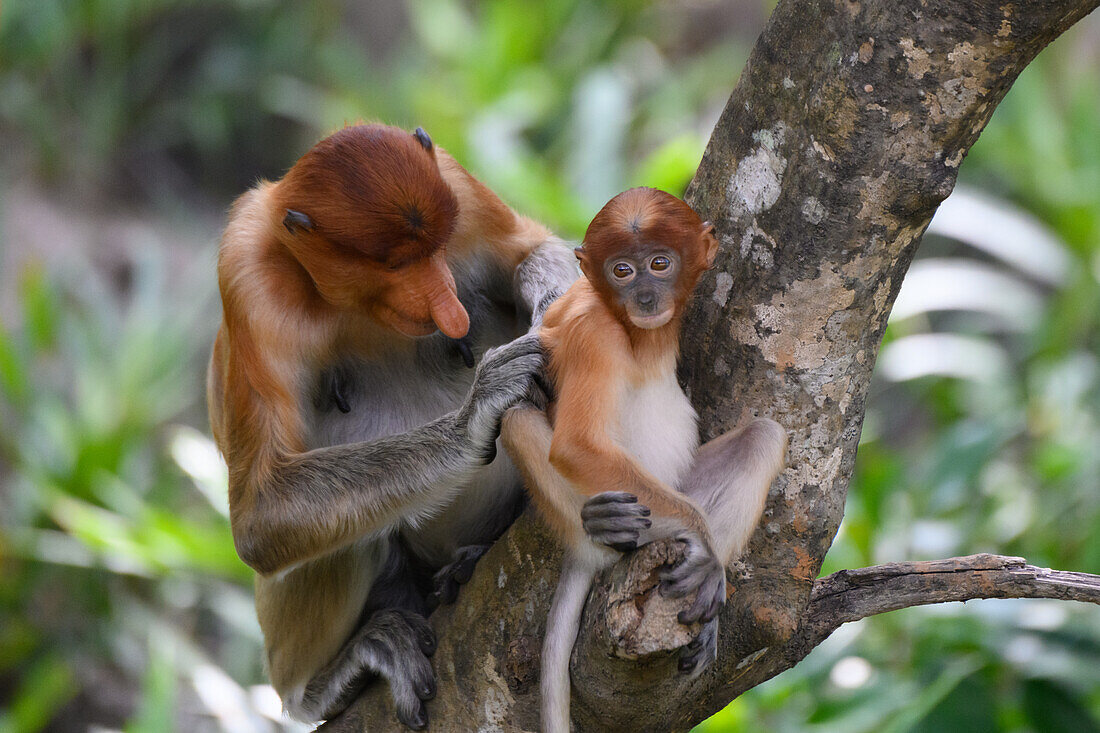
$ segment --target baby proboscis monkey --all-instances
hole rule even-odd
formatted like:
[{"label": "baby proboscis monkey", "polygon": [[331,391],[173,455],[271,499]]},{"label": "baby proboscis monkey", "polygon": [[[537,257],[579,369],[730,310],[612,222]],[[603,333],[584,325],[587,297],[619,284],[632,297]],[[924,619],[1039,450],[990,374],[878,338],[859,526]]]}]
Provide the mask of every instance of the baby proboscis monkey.
[{"label": "baby proboscis monkey", "polygon": [[679,618],[681,623],[706,622],[700,638],[681,653],[680,670],[689,673],[703,669],[716,652],[716,616],[726,598],[725,566],[742,551],[760,517],[770,485],[784,463],[787,433],[772,419],[756,419],[699,447],[696,413],[676,381],[681,315],[699,277],[713,263],[718,244],[713,232],[684,201],[652,188],[634,188],[615,197],[595,216],[577,253],[584,276],[547,310],[540,334],[548,353],[554,399],[546,414],[530,406],[512,408],[504,417],[504,444],[514,458],[540,511],[566,546],[562,575],[552,603],[542,654],[542,719],[547,733],[569,733],[569,660],[583,608],[594,574],[640,543],[673,536],[686,544],[685,560],[662,571],[661,594],[673,597],[694,596]]}]

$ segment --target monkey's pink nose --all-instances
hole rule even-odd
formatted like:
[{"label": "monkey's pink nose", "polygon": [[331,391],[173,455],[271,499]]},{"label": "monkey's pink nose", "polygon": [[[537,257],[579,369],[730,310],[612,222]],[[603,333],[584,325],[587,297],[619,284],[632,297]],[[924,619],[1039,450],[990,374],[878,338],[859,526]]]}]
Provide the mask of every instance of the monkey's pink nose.
[{"label": "monkey's pink nose", "polygon": [[445,287],[430,296],[429,306],[432,319],[441,332],[453,339],[460,339],[468,333],[470,323],[468,314],[454,292],[449,288]]}]

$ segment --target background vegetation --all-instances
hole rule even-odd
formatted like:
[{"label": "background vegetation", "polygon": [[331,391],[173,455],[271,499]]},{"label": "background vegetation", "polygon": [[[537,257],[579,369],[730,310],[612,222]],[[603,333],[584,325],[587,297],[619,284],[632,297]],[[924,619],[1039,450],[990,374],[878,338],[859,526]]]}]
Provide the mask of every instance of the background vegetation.
[{"label": "background vegetation", "polygon": [[[234,554],[228,529],[224,472],[209,439],[202,400],[203,366],[218,317],[213,271],[217,233],[230,200],[260,176],[277,177],[318,137],[347,121],[369,118],[425,129],[514,206],[575,239],[605,199],[629,185],[648,184],[681,193],[769,8],[767,2],[529,0],[384,0],[363,5],[344,0],[15,0],[0,11],[0,659],[0,733],[47,730],[270,730],[287,727],[263,678],[247,570]],[[963,165],[960,188],[942,208],[898,301],[873,389],[846,517],[824,570],[985,551],[1023,555],[1036,564],[1100,573],[1100,19],[1091,18],[1051,47],[1024,73]],[[992,601],[904,611],[846,626],[798,667],[735,701],[700,731],[1100,731],[1100,612],[1063,603]]]}]

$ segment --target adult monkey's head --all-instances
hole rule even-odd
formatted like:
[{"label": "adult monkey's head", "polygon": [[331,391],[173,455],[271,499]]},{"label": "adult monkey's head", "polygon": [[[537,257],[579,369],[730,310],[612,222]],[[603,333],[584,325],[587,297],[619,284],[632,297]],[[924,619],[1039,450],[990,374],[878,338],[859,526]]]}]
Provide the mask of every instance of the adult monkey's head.
[{"label": "adult monkey's head", "polygon": [[712,225],[701,221],[697,214],[682,200],[657,189],[641,187],[628,190],[611,199],[596,216],[588,227],[582,247],[575,249],[583,273],[623,325],[645,330],[660,329],[680,315],[701,273],[713,264],[718,245]]},{"label": "adult monkey's head", "polygon": [[275,199],[282,221],[279,238],[307,271],[324,300],[341,309],[360,310],[391,329],[410,337],[425,336],[438,329],[451,338],[462,338],[469,329],[469,316],[457,297],[455,281],[445,259],[446,245],[454,231],[459,208],[455,196],[441,176],[431,139],[420,127],[413,133],[378,123],[346,127],[321,141],[299,159],[278,184]]}]

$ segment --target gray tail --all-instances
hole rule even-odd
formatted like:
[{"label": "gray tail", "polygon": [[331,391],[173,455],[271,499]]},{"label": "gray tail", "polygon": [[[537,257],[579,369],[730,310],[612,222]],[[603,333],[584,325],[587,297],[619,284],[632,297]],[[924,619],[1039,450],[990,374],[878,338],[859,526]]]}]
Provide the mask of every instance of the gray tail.
[{"label": "gray tail", "polygon": [[551,604],[541,658],[541,704],[543,733],[570,733],[570,685],[569,664],[572,650],[579,628],[582,610],[590,588],[594,573],[585,563],[567,551],[563,564],[562,572]]}]

